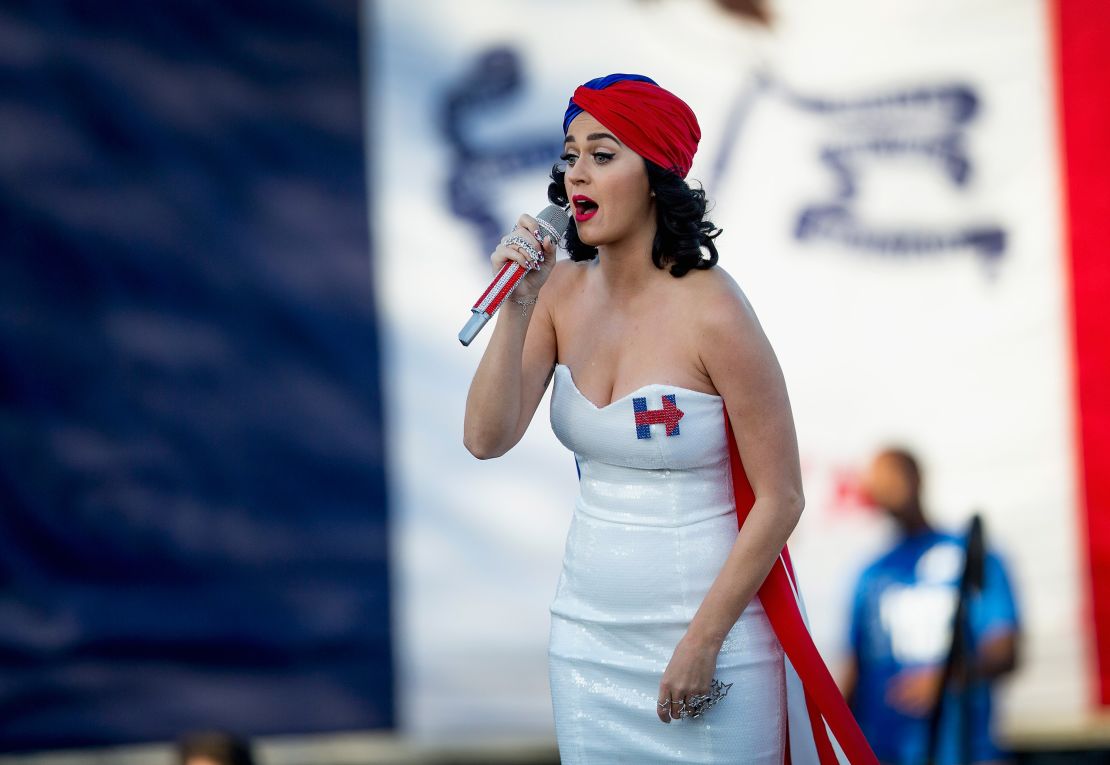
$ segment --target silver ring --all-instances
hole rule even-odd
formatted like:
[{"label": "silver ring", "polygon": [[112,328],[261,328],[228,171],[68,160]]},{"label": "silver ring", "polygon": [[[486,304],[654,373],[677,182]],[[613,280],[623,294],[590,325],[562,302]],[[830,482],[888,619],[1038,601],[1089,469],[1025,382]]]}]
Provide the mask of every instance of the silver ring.
[{"label": "silver ring", "polygon": [[680,718],[697,718],[706,712],[727,695],[733,683],[723,684],[717,679],[712,679],[709,694],[696,694],[691,696],[689,705],[684,704],[679,714]]},{"label": "silver ring", "polygon": [[527,255],[533,264],[543,262],[542,257],[542,253],[536,247],[523,237],[518,235],[512,235],[503,240],[504,246],[519,246]]},{"label": "silver ring", "polygon": [[513,240],[522,238],[521,235],[516,233],[517,229],[524,230],[517,227],[512,231],[500,238],[500,245],[506,245]]},{"label": "silver ring", "polygon": [[508,246],[514,245],[518,245],[532,254],[534,258],[538,258],[542,253],[537,247],[522,236],[518,235],[512,235],[503,239],[503,243]]}]

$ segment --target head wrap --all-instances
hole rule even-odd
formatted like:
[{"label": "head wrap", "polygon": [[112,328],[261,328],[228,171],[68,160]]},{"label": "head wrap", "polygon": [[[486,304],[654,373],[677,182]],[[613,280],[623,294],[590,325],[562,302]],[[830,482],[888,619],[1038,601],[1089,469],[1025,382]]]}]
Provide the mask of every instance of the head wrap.
[{"label": "head wrap", "polygon": [[686,103],[651,79],[642,75],[617,73],[592,80],[578,87],[569,101],[563,124],[565,136],[572,120],[585,110],[606,127],[623,143],[636,153],[652,162],[685,178],[689,171],[701,136],[701,131],[694,113]]}]

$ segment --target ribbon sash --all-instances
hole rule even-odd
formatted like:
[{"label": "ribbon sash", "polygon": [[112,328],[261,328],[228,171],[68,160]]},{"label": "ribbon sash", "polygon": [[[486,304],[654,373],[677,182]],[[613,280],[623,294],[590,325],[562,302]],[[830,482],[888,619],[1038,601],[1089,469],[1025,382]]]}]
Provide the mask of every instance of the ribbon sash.
[{"label": "ribbon sash", "polygon": [[[801,749],[815,751],[820,765],[841,765],[829,735],[829,730],[851,765],[878,765],[878,761],[862,733],[813,642],[802,613],[796,579],[788,551],[785,546],[757,593],[787,659],[788,697],[790,693],[790,675],[795,672],[803,691],[811,736],[798,736],[808,731],[789,730],[786,765],[801,765],[812,760],[812,752],[808,758]],[[733,432],[725,409],[724,421],[729,447],[731,473],[738,525],[741,529],[755,501],[755,496],[742,464]]]}]

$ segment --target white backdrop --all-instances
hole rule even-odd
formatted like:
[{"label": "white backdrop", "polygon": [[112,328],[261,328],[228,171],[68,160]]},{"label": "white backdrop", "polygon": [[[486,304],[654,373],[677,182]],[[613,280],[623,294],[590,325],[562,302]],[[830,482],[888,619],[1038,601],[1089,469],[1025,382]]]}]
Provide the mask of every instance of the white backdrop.
[{"label": "white backdrop", "polygon": [[1059,222],[1059,173],[1046,10],[1041,0],[778,2],[773,34],[743,23],[706,0],[388,1],[367,4],[368,122],[375,283],[381,310],[391,479],[400,722],[406,733],[425,739],[508,733],[548,735],[553,731],[545,665],[548,617],[576,487],[574,460],[550,433],[546,396],[523,442],[501,460],[477,461],[461,445],[466,390],[492,325],[467,349],[455,337],[489,278],[489,237],[509,229],[518,214],[542,209],[567,97],[585,79],[617,71],[646,73],[691,103],[704,135],[690,178],[704,182],[720,227],[720,263],[745,289],[783,364],[800,440],[808,508],[791,544],[818,645],[834,668],[842,657],[849,591],[864,560],[886,540],[891,529],[855,494],[856,478],[876,449],[891,440],[910,446],[923,457],[927,505],[938,524],[956,529],[976,509],[985,514],[989,538],[1010,564],[1027,630],[1025,665],[1006,692],[1002,710],[1011,728],[1080,715],[1091,699],[1081,612],[1066,304]]}]

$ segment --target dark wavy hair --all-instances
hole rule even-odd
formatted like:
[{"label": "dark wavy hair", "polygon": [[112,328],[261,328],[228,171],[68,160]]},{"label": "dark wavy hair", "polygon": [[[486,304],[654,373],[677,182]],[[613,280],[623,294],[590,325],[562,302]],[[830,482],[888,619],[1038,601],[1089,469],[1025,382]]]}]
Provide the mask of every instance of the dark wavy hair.
[{"label": "dark wavy hair", "polygon": [[[713,240],[723,231],[705,218],[707,207],[706,195],[703,188],[691,188],[683,178],[644,158],[650,188],[655,194],[657,217],[657,228],[652,247],[652,262],[661,270],[669,263],[671,276],[681,277],[692,269],[709,269],[718,263],[718,253]],[[567,248],[573,261],[590,260],[597,256],[597,248],[583,243],[578,237],[576,226],[572,216],[566,235]],[[548,196],[551,203],[566,207],[569,201],[565,185],[565,170],[559,163],[552,167]],[[703,249],[708,252],[709,258],[703,258]]]}]

